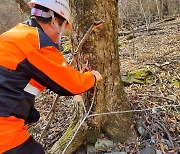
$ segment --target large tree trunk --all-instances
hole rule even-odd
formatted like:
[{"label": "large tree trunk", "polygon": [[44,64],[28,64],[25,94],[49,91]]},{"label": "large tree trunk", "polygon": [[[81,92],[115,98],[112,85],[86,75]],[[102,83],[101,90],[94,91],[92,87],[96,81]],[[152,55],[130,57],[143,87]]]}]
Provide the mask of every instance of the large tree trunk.
[{"label": "large tree trunk", "polygon": [[[84,44],[82,52],[82,61],[86,61],[88,59],[91,68],[97,70],[101,73],[103,77],[103,81],[98,83],[95,102],[92,113],[98,113],[115,111],[126,110],[131,109],[128,101],[126,98],[120,76],[119,58],[118,47],[118,0],[92,0],[88,1],[80,0],[71,0],[70,4],[73,11],[72,13],[73,17],[73,47],[77,47],[77,45],[87,30],[94,21],[95,20],[105,20],[104,25],[93,32],[86,43]],[[118,115],[99,116],[86,120],[83,126],[82,126],[74,140],[66,152],[69,154],[75,151],[77,147],[86,142],[84,141],[94,143],[98,137],[98,134],[103,132],[111,139],[117,142],[124,142],[130,134],[129,131],[131,123],[131,114],[116,114]],[[55,143],[51,150],[51,153],[61,153],[66,145],[69,141],[78,125],[83,117],[83,107],[79,104],[77,112],[75,112],[69,128],[61,139]],[[86,107],[88,108],[92,100],[93,90],[92,90],[87,93],[85,97]]]}]

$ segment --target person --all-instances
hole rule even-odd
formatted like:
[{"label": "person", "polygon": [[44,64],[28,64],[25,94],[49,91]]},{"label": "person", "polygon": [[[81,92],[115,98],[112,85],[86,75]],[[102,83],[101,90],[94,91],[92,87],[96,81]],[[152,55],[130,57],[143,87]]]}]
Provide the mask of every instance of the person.
[{"label": "person", "polygon": [[70,67],[68,63],[58,49],[57,43],[60,43],[62,36],[66,29],[71,29],[71,25],[69,20],[70,16],[70,11],[69,6],[66,0],[32,0],[28,3],[31,8],[31,17],[23,23],[18,24],[13,28],[6,32],[0,35],[0,154],[43,154],[44,152],[42,146],[33,139],[27,131],[28,124],[31,123],[37,122],[40,116],[39,112],[35,109],[34,104],[35,96],[46,87],[61,96],[70,96],[80,94],[92,88],[98,80],[102,79],[101,74],[97,71],[80,72]]}]

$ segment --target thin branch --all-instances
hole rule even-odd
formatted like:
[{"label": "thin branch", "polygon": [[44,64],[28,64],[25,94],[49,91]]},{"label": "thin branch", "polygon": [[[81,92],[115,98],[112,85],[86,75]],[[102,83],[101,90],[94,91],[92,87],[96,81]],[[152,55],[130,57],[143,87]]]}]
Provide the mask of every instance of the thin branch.
[{"label": "thin branch", "polygon": [[57,101],[58,103],[59,98],[57,95],[56,98],[50,111],[46,118],[47,119],[50,115],[51,113],[51,116],[48,122],[48,123],[44,129],[40,136],[39,141],[40,142],[46,131],[49,127],[51,123],[51,122],[53,119],[55,114],[55,110],[57,106]]},{"label": "thin branch", "polygon": [[161,126],[161,127],[165,132],[166,133],[169,140],[173,149],[174,149],[174,145],[171,137],[170,134],[166,128],[161,122],[156,120],[155,123],[156,123]]},{"label": "thin branch", "polygon": [[58,99],[58,95],[56,95],[56,96],[51,109],[46,117],[45,121],[46,120],[47,120],[51,114],[51,113],[55,112],[56,107],[57,105]]},{"label": "thin branch", "polygon": [[153,97],[160,98],[168,100],[175,102],[173,99],[167,97],[161,96],[152,95],[144,94],[138,94],[138,96],[146,96]]}]

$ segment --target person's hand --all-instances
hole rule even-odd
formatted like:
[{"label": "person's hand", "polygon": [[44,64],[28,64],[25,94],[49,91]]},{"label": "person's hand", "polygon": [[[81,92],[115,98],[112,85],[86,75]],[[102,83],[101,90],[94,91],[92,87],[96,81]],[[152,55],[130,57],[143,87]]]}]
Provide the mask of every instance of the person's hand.
[{"label": "person's hand", "polygon": [[83,63],[81,72],[85,72],[90,71],[90,70],[87,65],[88,64],[84,64]]},{"label": "person's hand", "polygon": [[102,75],[97,71],[93,70],[91,71],[94,76],[96,77],[96,81],[102,80]]}]

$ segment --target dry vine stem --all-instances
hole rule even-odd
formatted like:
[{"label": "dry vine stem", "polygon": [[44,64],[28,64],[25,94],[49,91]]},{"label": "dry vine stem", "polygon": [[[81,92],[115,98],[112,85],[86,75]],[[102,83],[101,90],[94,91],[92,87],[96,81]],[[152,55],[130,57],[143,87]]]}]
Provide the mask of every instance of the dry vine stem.
[{"label": "dry vine stem", "polygon": [[[105,21],[94,21],[94,22],[88,30],[80,42],[75,52],[74,51],[74,55],[72,61],[70,63],[71,66],[73,67],[76,63],[78,56],[81,50],[83,45],[90,35],[92,31],[101,26],[104,22]],[[42,138],[50,124],[54,117],[55,109],[60,96],[56,95],[55,102],[54,100],[53,105],[46,118],[47,119],[51,113],[51,116],[48,122],[48,123],[44,129],[40,136],[39,141],[40,142]]]}]

